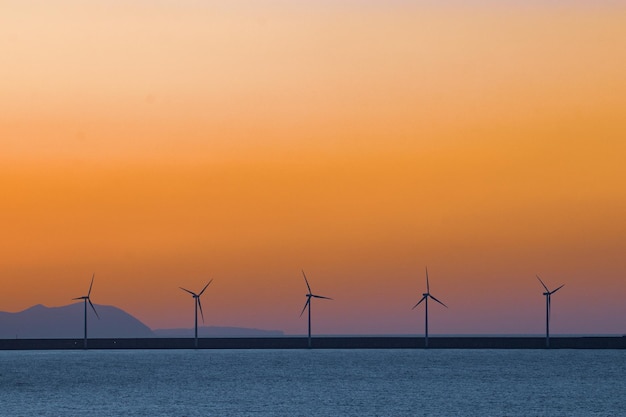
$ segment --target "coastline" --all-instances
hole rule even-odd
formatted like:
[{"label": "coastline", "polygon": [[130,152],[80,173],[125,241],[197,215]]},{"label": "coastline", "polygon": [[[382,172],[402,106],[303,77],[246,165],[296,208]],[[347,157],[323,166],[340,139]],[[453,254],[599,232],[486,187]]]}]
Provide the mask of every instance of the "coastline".
[{"label": "coastline", "polygon": [[[505,336],[501,337],[481,337],[466,336],[462,337],[428,337],[429,349],[546,349],[544,337]],[[378,336],[358,337],[338,336],[312,337],[312,348],[317,349],[424,349],[424,338],[408,336]],[[198,349],[307,349],[307,338],[300,336],[286,337],[250,337],[198,338]],[[101,338],[99,339],[88,339],[88,348],[96,350],[113,349],[194,349],[194,338]],[[562,337],[556,336],[550,338],[550,349],[626,349],[626,336],[590,336]],[[83,338],[79,339],[0,339],[0,350],[83,350]]]}]

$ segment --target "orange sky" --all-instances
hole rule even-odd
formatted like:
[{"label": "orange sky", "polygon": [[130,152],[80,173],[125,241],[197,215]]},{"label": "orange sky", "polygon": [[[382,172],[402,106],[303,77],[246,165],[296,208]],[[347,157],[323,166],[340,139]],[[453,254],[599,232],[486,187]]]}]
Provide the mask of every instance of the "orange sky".
[{"label": "orange sky", "polygon": [[530,6],[483,2],[437,5],[426,2],[339,2],[235,1],[226,6],[213,1],[147,2],[96,1],[10,2],[0,4],[0,191],[0,247],[0,311],[19,311],[34,304],[63,305],[85,292],[95,271],[93,302],[119,306],[154,328],[192,325],[193,301],[176,287],[201,288],[210,277],[215,280],[203,299],[207,324],[258,327],[304,334],[307,323],[298,317],[306,289],[299,270],[304,267],[314,291],[336,299],[314,303],[314,333],[422,333],[423,310],[411,311],[424,289],[424,265],[429,265],[432,293],[451,307],[447,310],[433,305],[431,333],[542,333],[544,302],[535,272],[551,286],[566,285],[553,299],[553,331],[557,333],[625,333],[626,167],[626,7],[612,4],[567,6],[537,1]]}]

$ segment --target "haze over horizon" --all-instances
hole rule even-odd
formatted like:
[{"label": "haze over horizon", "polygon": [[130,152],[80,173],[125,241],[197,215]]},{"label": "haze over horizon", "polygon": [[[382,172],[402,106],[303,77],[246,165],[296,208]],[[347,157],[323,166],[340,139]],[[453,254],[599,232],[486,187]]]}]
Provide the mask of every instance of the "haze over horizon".
[{"label": "haze over horizon", "polygon": [[313,291],[335,300],[313,300],[313,334],[420,334],[423,330],[423,309],[410,310],[425,290],[424,268],[428,266],[432,293],[450,308],[428,307],[432,334],[542,334],[546,303],[536,273],[552,288],[566,284],[552,299],[552,334],[624,334],[626,311],[626,164],[626,6],[617,2],[463,2],[248,1],[92,1],[24,2],[9,0],[0,5],[0,45],[4,58],[0,73],[0,229],[1,311],[20,311],[38,303],[57,307],[86,292],[94,272],[93,302],[118,306],[153,328],[190,327],[193,319],[193,302],[178,286],[197,291],[214,278],[202,299],[206,325],[280,329],[289,334],[305,334],[307,318],[298,316],[306,300],[301,268],[307,273]]}]

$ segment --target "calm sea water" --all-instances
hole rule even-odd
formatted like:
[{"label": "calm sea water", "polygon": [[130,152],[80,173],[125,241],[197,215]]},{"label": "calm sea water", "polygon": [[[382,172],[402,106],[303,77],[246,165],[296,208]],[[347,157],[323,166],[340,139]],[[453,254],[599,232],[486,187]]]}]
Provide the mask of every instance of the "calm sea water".
[{"label": "calm sea water", "polygon": [[127,351],[0,351],[0,416],[229,416],[248,415],[271,416],[626,416],[626,352],[604,350],[301,350],[135,350]]}]

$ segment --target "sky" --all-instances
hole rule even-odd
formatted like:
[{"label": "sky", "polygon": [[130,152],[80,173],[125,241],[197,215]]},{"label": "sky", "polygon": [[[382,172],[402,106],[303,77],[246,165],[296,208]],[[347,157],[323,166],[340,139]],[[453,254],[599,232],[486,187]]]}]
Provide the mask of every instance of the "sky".
[{"label": "sky", "polygon": [[307,319],[298,316],[306,300],[303,268],[314,292],[335,300],[313,300],[313,334],[422,334],[424,315],[423,306],[410,310],[425,290],[425,270],[428,266],[431,292],[450,308],[430,304],[430,334],[541,334],[545,328],[545,302],[536,273],[552,288],[566,284],[552,299],[551,331],[564,334],[626,334],[626,116],[626,7],[622,2],[508,1],[200,1],[28,1],[0,0],[0,231],[0,311],[18,312],[36,304],[60,307],[85,294],[94,272],[93,303],[119,306],[152,328],[189,327],[193,325],[193,299],[178,286],[197,291],[213,279],[202,299],[206,325],[254,327],[304,335]]}]

